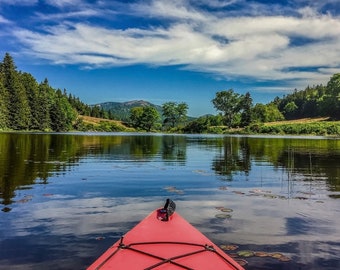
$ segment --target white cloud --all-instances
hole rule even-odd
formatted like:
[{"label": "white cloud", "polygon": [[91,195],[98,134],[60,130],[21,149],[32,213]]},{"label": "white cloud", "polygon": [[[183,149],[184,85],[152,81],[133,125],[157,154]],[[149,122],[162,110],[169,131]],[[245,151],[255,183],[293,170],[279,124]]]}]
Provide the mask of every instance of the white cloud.
[{"label": "white cloud", "polygon": [[[299,10],[301,17],[285,16],[271,16],[265,15],[257,16],[221,17],[221,14],[208,13],[189,5],[187,1],[159,1],[150,1],[148,5],[136,4],[129,7],[134,8],[136,12],[135,16],[147,16],[161,19],[168,22],[163,26],[136,25],[134,28],[118,29],[113,26],[108,27],[82,22],[72,24],[65,18],[78,16],[99,16],[99,10],[91,9],[87,6],[71,12],[52,15],[43,19],[60,19],[60,23],[53,26],[45,27],[43,32],[35,32],[31,30],[23,29],[13,31],[16,37],[29,48],[29,52],[37,57],[47,59],[57,64],[80,64],[87,67],[110,66],[138,64],[142,63],[152,65],[185,65],[187,69],[205,72],[224,78],[250,77],[259,80],[319,80],[324,81],[329,79],[330,72],[340,71],[340,21],[338,17],[318,14],[315,8],[306,7]],[[233,1],[212,1],[210,6],[231,5]],[[78,0],[54,2],[58,6],[75,4]],[[311,71],[305,70],[312,67]]]},{"label": "white cloud", "polygon": [[50,5],[58,7],[71,6],[75,6],[82,5],[84,1],[78,0],[45,0],[46,3]]}]

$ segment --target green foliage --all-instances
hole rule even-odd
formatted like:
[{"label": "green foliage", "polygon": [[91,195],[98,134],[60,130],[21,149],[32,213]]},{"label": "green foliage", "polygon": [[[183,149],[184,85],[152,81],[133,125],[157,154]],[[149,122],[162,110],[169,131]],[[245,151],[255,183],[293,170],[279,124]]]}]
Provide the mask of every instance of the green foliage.
[{"label": "green foliage", "polygon": [[288,103],[284,106],[283,111],[284,109],[284,113],[286,117],[286,119],[294,119],[294,117],[297,113],[296,111],[300,108],[294,103],[296,102],[292,101]]},{"label": "green foliage", "polygon": [[270,122],[284,120],[284,117],[277,107],[274,103],[270,103],[265,105],[260,103],[258,103],[253,107],[252,112],[252,122],[256,123],[260,122],[264,123],[265,122]]},{"label": "green foliage", "polygon": [[338,73],[333,75],[327,85],[326,90],[326,96],[325,100],[328,101],[328,107],[329,111],[328,112],[330,116],[336,118],[336,119],[340,119],[340,73]]},{"label": "green foliage", "polygon": [[21,82],[19,74],[16,70],[16,67],[12,58],[7,52],[2,63],[1,67],[1,71],[3,80],[3,84],[7,91],[8,102],[7,106],[8,112],[8,122],[9,128],[16,130],[27,130],[30,126],[30,109],[24,86]]},{"label": "green foliage", "polygon": [[234,116],[241,110],[241,106],[242,98],[239,94],[234,92],[233,89],[228,89],[230,90],[217,92],[215,97],[212,101],[212,102],[214,106],[217,110],[222,112],[224,116],[226,125],[230,128],[232,125]]},{"label": "green foliage", "polygon": [[280,111],[282,112],[286,119],[294,119],[314,117],[321,116],[326,116],[331,117],[336,119],[340,119],[340,72],[332,76],[326,87],[322,85],[318,85],[311,87],[308,86],[305,90],[299,91],[295,89],[295,90],[292,94],[285,96],[281,99],[276,99],[276,103]]},{"label": "green foliage", "polygon": [[40,108],[38,107],[43,106],[43,104],[39,104],[38,99],[39,89],[39,85],[35,79],[31,74],[27,73],[20,73],[20,80],[25,89],[25,92],[28,100],[28,104],[30,108],[30,114],[31,112],[30,118],[31,118],[29,130],[39,130],[39,124],[40,120],[38,112]]},{"label": "green foliage", "polygon": [[31,74],[18,72],[11,56],[7,52],[0,66],[0,130],[16,130],[67,131],[71,129],[72,125],[76,118],[77,114],[75,110],[69,102],[66,92],[62,93],[60,90],[56,90],[49,86],[47,78],[40,85]]},{"label": "green foliage", "polygon": [[163,124],[165,126],[169,125],[171,129],[172,128],[173,128],[186,120],[187,116],[188,105],[185,103],[167,102],[162,105],[163,116],[164,118]]},{"label": "green foliage", "polygon": [[287,124],[280,124],[282,125],[277,124],[273,125],[255,124],[249,126],[246,131],[250,133],[265,134],[281,134],[302,135],[311,134],[323,136],[329,135],[333,135],[340,136],[340,122],[318,122],[316,123],[309,123]]},{"label": "green foliage", "polygon": [[198,118],[186,124],[186,126],[182,130],[186,133],[193,133],[191,134],[200,133],[222,133],[222,131],[221,127],[223,124],[223,117],[220,115],[215,116],[211,115],[207,115]]},{"label": "green foliage", "polygon": [[150,106],[155,108],[161,116],[162,110],[161,106],[156,105],[146,101],[140,100],[133,100],[135,101],[121,102],[106,102],[98,104],[91,107],[93,108],[97,106],[100,106],[104,112],[106,112],[109,119],[113,119],[128,122],[130,121],[130,111],[132,108],[139,107],[146,107]]},{"label": "green foliage", "polygon": [[59,90],[54,93],[54,95],[52,101],[50,113],[51,121],[51,126],[52,130],[59,132],[62,131],[67,131],[71,130],[72,126],[72,124],[76,119],[76,112],[68,101],[66,95],[63,95],[60,90]]},{"label": "green foliage", "polygon": [[[86,116],[90,116],[92,110],[90,106],[82,102],[79,98],[74,96],[74,95],[69,94],[68,99],[68,100],[71,105],[78,113],[78,114]],[[108,118],[111,119],[113,118]]]},{"label": "green foliage", "polygon": [[3,130],[7,128],[8,126],[8,105],[7,92],[0,79],[0,130]]},{"label": "green foliage", "polygon": [[148,131],[150,131],[156,127],[156,125],[160,118],[160,116],[158,112],[154,107],[150,106],[145,106],[147,107],[135,107],[130,110],[130,122],[131,126],[137,129]]},{"label": "green foliage", "polygon": [[242,110],[240,122],[240,126],[248,126],[252,121],[252,111],[253,105],[251,96],[249,92],[247,92],[242,98],[241,102],[240,103]]}]

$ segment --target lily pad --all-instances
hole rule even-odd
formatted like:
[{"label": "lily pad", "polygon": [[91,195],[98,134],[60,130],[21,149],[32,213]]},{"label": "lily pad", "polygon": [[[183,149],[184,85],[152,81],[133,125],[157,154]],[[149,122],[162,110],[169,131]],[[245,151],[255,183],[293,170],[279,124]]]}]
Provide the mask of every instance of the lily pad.
[{"label": "lily pad", "polygon": [[227,219],[232,217],[232,215],[228,214],[216,214],[215,217],[219,219]]},{"label": "lily pad", "polygon": [[180,190],[173,186],[168,186],[164,188],[167,192],[179,194],[183,194],[185,193],[181,190]]},{"label": "lily pad", "polygon": [[282,262],[287,262],[291,261],[291,258],[287,257],[289,256],[282,255],[284,256],[281,256],[278,260]]},{"label": "lily pad", "polygon": [[228,244],[230,245],[222,245],[219,247],[223,250],[228,251],[232,251],[237,249],[240,248],[236,245]]},{"label": "lily pad", "polygon": [[244,251],[240,251],[236,253],[241,257],[250,257],[254,256],[254,252],[252,251],[246,250],[242,250]]},{"label": "lily pad", "polygon": [[279,253],[274,253],[270,254],[270,257],[277,259],[279,259],[284,256],[283,254]]},{"label": "lily pad", "polygon": [[233,193],[240,195],[244,195],[246,193],[239,191],[233,191]]},{"label": "lily pad", "polygon": [[244,266],[248,264],[248,262],[246,260],[242,259],[235,259],[235,260],[240,266]]},{"label": "lily pad", "polygon": [[220,211],[225,212],[233,212],[233,209],[229,208],[224,208],[224,207],[220,209]]},{"label": "lily pad", "polygon": [[301,196],[297,196],[295,197],[294,198],[294,199],[303,200],[308,200],[308,198]]},{"label": "lily pad", "polygon": [[256,252],[253,254],[258,257],[268,257],[272,254],[266,252],[260,251]]},{"label": "lily pad", "polygon": [[268,194],[264,194],[263,197],[273,199],[277,198],[277,196],[276,195]]}]

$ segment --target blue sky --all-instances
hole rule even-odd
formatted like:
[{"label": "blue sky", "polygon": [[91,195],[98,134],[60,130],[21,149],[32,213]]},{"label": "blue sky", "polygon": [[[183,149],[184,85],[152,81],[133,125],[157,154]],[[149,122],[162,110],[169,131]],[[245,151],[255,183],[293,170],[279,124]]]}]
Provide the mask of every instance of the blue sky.
[{"label": "blue sky", "polygon": [[232,89],[241,94],[249,91],[255,103],[267,103],[277,96],[282,96],[296,89],[304,89],[307,85],[326,84],[333,74],[340,72],[340,2],[336,0],[289,0],[279,1],[253,0],[145,0],[141,1],[67,0],[0,0],[0,48],[1,58],[7,51],[13,56],[19,70],[30,72],[39,82],[47,77],[52,87],[65,89],[89,104],[110,101],[127,101],[141,99],[160,105],[167,101],[186,102],[189,106],[189,115],[196,116],[216,112],[211,102],[217,91]]}]

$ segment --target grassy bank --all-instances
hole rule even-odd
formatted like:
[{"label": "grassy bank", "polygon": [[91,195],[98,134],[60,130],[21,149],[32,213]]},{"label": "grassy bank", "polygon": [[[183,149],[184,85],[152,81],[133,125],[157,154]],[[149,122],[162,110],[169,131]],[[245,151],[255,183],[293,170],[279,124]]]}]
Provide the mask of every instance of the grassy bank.
[{"label": "grassy bank", "polygon": [[309,118],[305,119],[301,119],[297,120],[285,121],[266,123],[253,124],[243,130],[246,133],[257,134],[261,134],[298,135],[308,135],[331,136],[340,136],[340,121],[331,121],[327,118]]},{"label": "grassy bank", "polygon": [[77,129],[81,131],[88,131],[109,132],[131,132],[135,131],[133,128],[127,127],[124,123],[120,121],[98,118],[87,116],[81,116],[80,114],[77,125]]}]

